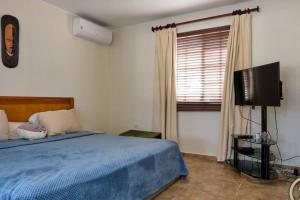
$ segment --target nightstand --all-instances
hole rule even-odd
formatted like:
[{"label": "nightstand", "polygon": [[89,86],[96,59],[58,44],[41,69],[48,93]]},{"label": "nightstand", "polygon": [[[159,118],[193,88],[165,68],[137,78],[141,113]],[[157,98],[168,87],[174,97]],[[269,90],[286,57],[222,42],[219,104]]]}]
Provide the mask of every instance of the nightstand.
[{"label": "nightstand", "polygon": [[125,132],[120,134],[120,136],[130,136],[135,137],[150,138],[154,138],[161,139],[161,133],[157,132],[142,131],[140,130],[129,130]]}]

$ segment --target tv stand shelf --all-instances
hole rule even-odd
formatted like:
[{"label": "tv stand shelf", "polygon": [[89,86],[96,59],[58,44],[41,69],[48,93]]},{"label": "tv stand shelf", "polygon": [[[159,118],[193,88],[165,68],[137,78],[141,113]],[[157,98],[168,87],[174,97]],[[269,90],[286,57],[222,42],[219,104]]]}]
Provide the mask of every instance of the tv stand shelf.
[{"label": "tv stand shelf", "polygon": [[[252,148],[254,149],[254,153],[252,154],[247,154],[239,149],[238,148],[238,153],[247,157],[254,158],[258,160],[261,160],[261,148]],[[270,153],[270,159],[268,160],[273,161],[277,160],[276,159],[275,155],[271,152]],[[233,146],[232,149],[233,150],[234,150]]]},{"label": "tv stand shelf", "polygon": [[[235,135],[232,137],[239,139],[241,141],[242,141],[255,144],[268,145],[275,145],[277,144],[276,141],[269,139],[265,140],[259,139],[248,139],[240,138],[241,136],[243,137],[244,135]],[[253,135],[246,135],[250,137],[251,136]]]},{"label": "tv stand shelf", "polygon": [[228,159],[227,162],[228,164],[242,172],[248,175],[256,178],[260,178],[266,180],[276,180],[278,177],[276,172],[270,165],[270,161],[274,161],[276,158],[274,154],[270,150],[270,146],[276,145],[276,142],[272,140],[265,140],[267,141],[252,139],[250,134],[249,138],[245,138],[245,135],[232,135],[233,143],[232,147],[233,153],[233,158]]},{"label": "tv stand shelf", "polygon": [[[237,169],[243,173],[255,178],[262,178],[261,175],[261,164],[254,161],[246,160],[239,160],[238,168]],[[274,180],[278,179],[278,177],[277,173],[274,169],[270,169],[269,176],[269,178],[265,180]],[[233,167],[234,165],[234,161],[233,159],[229,159],[228,161],[227,159],[227,163]]]}]

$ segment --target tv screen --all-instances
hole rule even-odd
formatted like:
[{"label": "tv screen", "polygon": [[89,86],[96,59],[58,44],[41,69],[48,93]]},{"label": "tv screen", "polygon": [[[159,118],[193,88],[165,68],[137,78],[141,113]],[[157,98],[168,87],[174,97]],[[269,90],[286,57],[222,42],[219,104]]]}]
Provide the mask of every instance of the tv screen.
[{"label": "tv screen", "polygon": [[260,66],[234,72],[234,79],[235,101],[235,105],[242,105],[265,106],[280,106],[281,93],[280,74],[280,62],[272,63]]}]

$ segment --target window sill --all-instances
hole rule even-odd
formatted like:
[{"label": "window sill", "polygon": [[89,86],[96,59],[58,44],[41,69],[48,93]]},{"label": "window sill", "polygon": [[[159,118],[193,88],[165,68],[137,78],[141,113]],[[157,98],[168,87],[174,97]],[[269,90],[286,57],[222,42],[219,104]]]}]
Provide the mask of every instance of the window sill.
[{"label": "window sill", "polygon": [[221,103],[208,103],[190,102],[177,102],[177,111],[207,111],[220,112],[221,110]]}]

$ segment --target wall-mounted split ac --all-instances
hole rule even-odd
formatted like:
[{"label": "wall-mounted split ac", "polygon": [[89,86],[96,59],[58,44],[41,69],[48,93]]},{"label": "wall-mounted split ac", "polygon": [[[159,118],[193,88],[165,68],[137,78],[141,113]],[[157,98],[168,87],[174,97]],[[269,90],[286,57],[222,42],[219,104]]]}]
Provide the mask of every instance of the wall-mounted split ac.
[{"label": "wall-mounted split ac", "polygon": [[73,34],[78,37],[79,37],[92,41],[99,43],[99,44],[110,45],[112,41],[112,31],[108,29],[89,21],[79,17],[73,19]]}]

